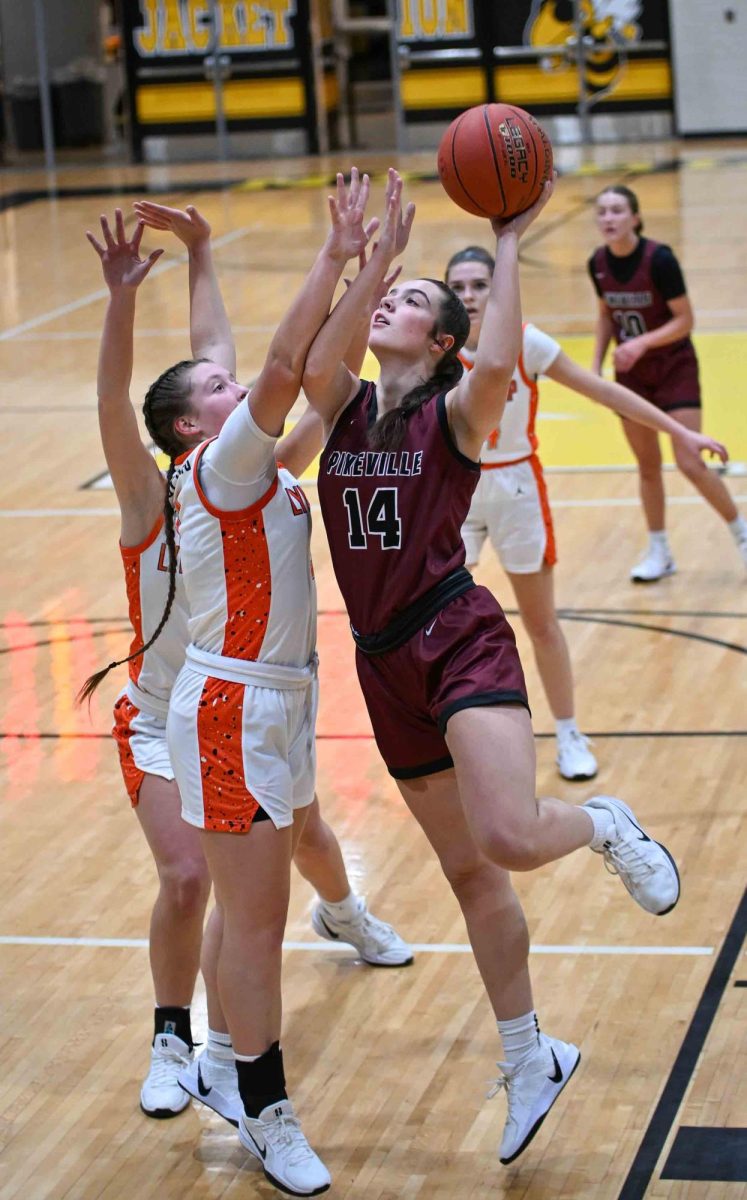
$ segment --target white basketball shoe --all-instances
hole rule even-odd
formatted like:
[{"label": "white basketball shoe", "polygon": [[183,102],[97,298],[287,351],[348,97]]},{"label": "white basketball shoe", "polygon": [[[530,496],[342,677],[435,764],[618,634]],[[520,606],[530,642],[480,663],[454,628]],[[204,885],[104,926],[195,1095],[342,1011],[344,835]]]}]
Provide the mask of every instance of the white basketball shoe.
[{"label": "white basketball shoe", "polygon": [[208,1056],[209,1052],[205,1051],[182,1070],[178,1077],[179,1086],[190,1096],[213,1110],[237,1128],[243,1109],[238,1086],[238,1077],[234,1061],[217,1062]]},{"label": "white basketball shoe", "polygon": [[574,781],[588,780],[594,778],[598,770],[597,760],[589,748],[590,743],[588,738],[575,728],[557,736],[557,755],[556,760],[559,772],[564,779]]},{"label": "white basketball shoe", "polygon": [[181,1112],[189,1104],[189,1098],[179,1085],[178,1078],[180,1074],[191,1062],[194,1052],[177,1035],[161,1033],[156,1036],[152,1048],[150,1070],[142,1086],[140,1096],[140,1107],[147,1116],[159,1119],[171,1118]]},{"label": "white basketball shoe", "polygon": [[664,915],[674,908],[680,897],[680,878],[674,859],[666,847],[656,842],[643,830],[631,809],[618,798],[601,795],[590,798],[582,807],[588,809],[603,810],[611,815],[612,820],[603,840],[594,838],[590,848],[603,856],[607,869],[613,874],[617,874],[635,901],[648,912],[657,915]]},{"label": "white basketball shoe", "polygon": [[343,921],[329,912],[322,900],[314,904],[311,920],[314,931],[320,936],[332,941],[339,941],[352,945],[364,961],[372,966],[397,967],[410,965],[414,958],[412,949],[396,932],[392,927],[369,913],[363,900],[358,900],[359,911],[352,921]]},{"label": "white basketball shoe", "polygon": [[258,1159],[268,1180],[282,1191],[292,1195],[305,1196],[319,1195],[331,1186],[331,1177],[327,1169],[309,1145],[302,1131],[290,1100],[285,1099],[269,1105],[254,1119],[242,1112],[238,1127],[239,1138],[243,1146]]},{"label": "white basketball shoe", "polygon": [[581,1057],[578,1047],[540,1033],[538,1047],[524,1062],[517,1065],[503,1062],[498,1063],[501,1075],[488,1094],[489,1099],[502,1090],[506,1091],[508,1112],[499,1154],[500,1162],[505,1165],[510,1164],[525,1150],[536,1134],[552,1106],[578,1066]]},{"label": "white basketball shoe", "polygon": [[654,543],[650,545],[644,556],[633,568],[630,575],[632,581],[638,583],[650,583],[655,582],[667,576],[673,575],[676,571],[676,565],[668,547]]}]

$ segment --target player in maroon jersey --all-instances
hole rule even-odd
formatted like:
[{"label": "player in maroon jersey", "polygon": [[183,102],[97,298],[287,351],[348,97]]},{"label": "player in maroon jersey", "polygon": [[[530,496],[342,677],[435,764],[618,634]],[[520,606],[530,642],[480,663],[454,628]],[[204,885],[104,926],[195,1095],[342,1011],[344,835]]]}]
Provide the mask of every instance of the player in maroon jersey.
[{"label": "player in maroon jersey", "polygon": [[[636,193],[618,184],[601,191],[596,202],[597,223],[605,243],[589,258],[588,269],[600,302],[592,368],[599,374],[611,339],[617,343],[614,353],[615,379],[664,410],[689,429],[701,430],[701,401],[696,353],[690,337],[694,319],[681,268],[670,247],[642,235],[643,222]],[[649,549],[630,574],[634,582],[653,582],[676,571],[665,528],[665,497],[660,450],[657,433],[623,418],[624,432],[638,463],[642,503],[649,532]],[[672,446],[677,466],[726,522],[747,565],[747,520],[740,515],[722,479],[708,468],[698,455],[676,441]]]},{"label": "player in maroon jersey", "polygon": [[535,750],[523,676],[512,631],[493,596],[467,573],[461,531],[479,475],[480,447],[501,416],[522,338],[517,241],[551,196],[549,183],[535,207],[508,222],[491,222],[496,237],[495,266],[473,368],[464,376],[457,356],[470,331],[469,315],[459,299],[444,283],[424,277],[396,284],[380,302],[371,320],[369,345],[382,366],[378,385],[361,382],[342,363],[349,341],[395,254],[406,244],[413,210],[392,229],[391,206],[400,207],[401,180],[390,172],[388,220],[373,254],[321,329],[308,354],[303,383],[309,401],[325,420],[327,439],[320,466],[319,495],[336,575],[351,617],[359,677],[379,749],[410,810],[422,826],[461,905],[475,957],[497,1019],[504,1055],[498,1087],[507,1089],[508,1116],[500,1150],[501,1162],[512,1162],[527,1145],[580,1060],[577,1047],[539,1033],[528,969],[529,932],[508,872],[530,870],[586,846],[603,854],[638,903],[656,915],[672,909],[679,897],[679,879],[671,856],[640,829],[629,807],[611,797],[593,797],[583,807],[535,797]]}]

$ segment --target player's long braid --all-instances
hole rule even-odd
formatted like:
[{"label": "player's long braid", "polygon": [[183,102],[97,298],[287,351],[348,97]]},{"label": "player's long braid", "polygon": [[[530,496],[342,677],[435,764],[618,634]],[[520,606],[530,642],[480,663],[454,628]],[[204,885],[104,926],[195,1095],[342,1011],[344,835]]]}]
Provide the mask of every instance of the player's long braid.
[{"label": "player's long braid", "polygon": [[146,394],[143,410],[146,427],[155,444],[170,457],[166,478],[164,506],[164,531],[168,553],[169,586],[165,607],[158,625],[147,642],[122,659],[113,661],[87,679],[75,699],[78,705],[90,699],[101,682],[112,669],[140,656],[151,647],[160,635],[168,620],[176,592],[177,558],[173,509],[170,499],[171,486],[177,458],[187,448],[174,431],[174,420],[188,410],[191,387],[191,371],[196,362],[206,360],[183,360],[167,370],[153,383]]},{"label": "player's long braid", "polygon": [[434,372],[429,378],[406,394],[397,406],[379,418],[369,433],[369,443],[373,450],[393,451],[398,449],[402,442],[409,417],[429,399],[454,387],[462,376],[463,368],[458,356],[469,334],[470,319],[463,302],[443,281],[425,279],[438,287],[443,293],[442,305],[438,318],[430,336],[434,338],[443,333],[454,336],[454,344],[440,359]]}]

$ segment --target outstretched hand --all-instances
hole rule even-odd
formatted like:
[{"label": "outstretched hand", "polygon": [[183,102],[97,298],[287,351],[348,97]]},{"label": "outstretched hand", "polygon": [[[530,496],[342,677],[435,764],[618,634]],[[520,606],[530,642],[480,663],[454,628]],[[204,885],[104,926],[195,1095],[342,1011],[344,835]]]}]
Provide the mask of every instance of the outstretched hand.
[{"label": "outstretched hand", "polygon": [[207,221],[194,206],[189,205],[183,210],[162,205],[146,200],[134,202],[133,207],[139,219],[151,228],[174,233],[190,250],[199,244],[209,240],[211,233],[211,228]]},{"label": "outstretched hand", "polygon": [[552,178],[545,181],[539,196],[533,205],[521,213],[509,219],[497,218],[491,219],[491,227],[498,238],[508,232],[513,232],[520,238],[526,230],[537,217],[548,202],[553,194],[557,173],[553,172]]},{"label": "outstretched hand", "polygon": [[395,255],[397,256],[404,252],[408,244],[416,209],[414,202],[408,202],[403,216],[401,206],[401,195],[403,184],[402,179],[394,168],[389,168],[385,196],[386,209],[388,213],[390,201],[394,198],[395,187],[399,181],[399,203],[397,211],[397,219],[395,231]]},{"label": "outstretched hand", "polygon": [[117,208],[115,212],[115,226],[116,238],[112,233],[106,215],[101,215],[100,220],[104,242],[103,246],[88,230],[85,235],[101,259],[105,282],[111,291],[122,289],[136,289],[143,281],[157,260],[163,253],[163,249],[156,249],[143,259],[139,252],[145,224],[140,220],[131,239],[127,238],[122,210]]},{"label": "outstretched hand", "polygon": [[336,195],[328,197],[329,208],[332,227],[327,244],[327,250],[335,258],[342,262],[357,257],[364,251],[370,239],[379,227],[378,218],[373,218],[364,225],[365,212],[370,190],[370,180],[367,174],[360,176],[357,168],[353,167],[351,171],[350,184],[346,187],[343,174],[338,172]]},{"label": "outstretched hand", "polygon": [[403,180],[394,168],[389,168],[385,196],[386,208],[385,215],[373,253],[385,257],[387,262],[391,262],[394,257],[402,253],[407,246],[415,214],[415,205],[409,202],[403,217],[402,210],[402,200]]}]

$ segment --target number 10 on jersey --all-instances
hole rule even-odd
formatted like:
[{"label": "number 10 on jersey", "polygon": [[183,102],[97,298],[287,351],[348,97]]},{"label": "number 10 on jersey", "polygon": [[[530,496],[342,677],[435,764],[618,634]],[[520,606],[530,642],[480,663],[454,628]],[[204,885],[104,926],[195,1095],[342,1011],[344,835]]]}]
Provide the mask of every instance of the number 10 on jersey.
[{"label": "number 10 on jersey", "polygon": [[397,489],[393,487],[383,487],[376,490],[370,502],[364,520],[359,492],[354,488],[346,488],[343,493],[343,500],[347,511],[349,544],[351,548],[365,550],[369,543],[369,538],[380,537],[382,549],[398,549],[401,545],[402,524],[397,512]]}]

